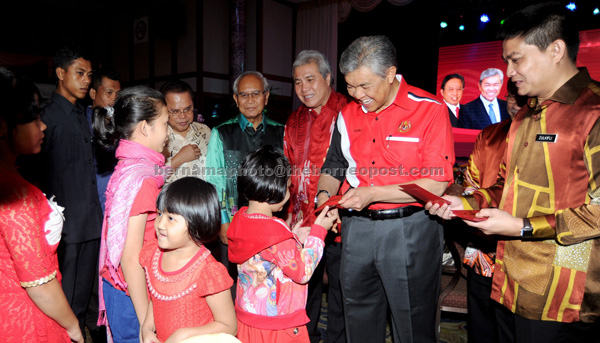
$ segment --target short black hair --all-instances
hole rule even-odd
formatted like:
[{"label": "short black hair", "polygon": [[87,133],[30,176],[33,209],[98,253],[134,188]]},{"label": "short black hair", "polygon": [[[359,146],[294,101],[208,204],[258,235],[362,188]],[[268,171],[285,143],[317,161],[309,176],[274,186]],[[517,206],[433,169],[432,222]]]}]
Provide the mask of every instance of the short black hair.
[{"label": "short black hair", "polygon": [[160,88],[160,92],[166,97],[168,93],[189,93],[192,99],[194,98],[193,90],[189,84],[183,81],[179,80],[172,80],[167,82]]},{"label": "short black hair", "polygon": [[267,145],[247,155],[242,162],[237,180],[238,186],[238,193],[249,201],[265,202],[269,204],[276,204],[284,200],[288,189],[288,180],[290,176],[290,165],[286,157],[271,145]]},{"label": "short black hair", "polygon": [[120,76],[117,72],[109,70],[99,69],[94,71],[93,72],[92,77],[91,88],[92,88],[97,91],[100,86],[102,85],[102,81],[104,77],[105,77],[111,80],[120,82]]},{"label": "short black hair", "polygon": [[537,46],[540,51],[545,51],[550,44],[559,38],[564,41],[567,47],[568,56],[571,61],[575,63],[580,45],[579,31],[576,25],[577,23],[572,12],[567,10],[557,2],[550,2],[532,5],[524,8],[510,15],[505,21],[498,34],[498,39],[505,40],[520,37],[527,44]]},{"label": "short black hair", "polygon": [[54,70],[61,68],[66,71],[69,66],[73,64],[76,59],[82,58],[86,60],[90,60],[86,54],[80,47],[72,46],[68,46],[59,49],[55,54],[54,59]]},{"label": "short black hair", "polygon": [[454,74],[450,74],[445,76],[441,84],[441,89],[444,89],[445,86],[448,81],[452,79],[457,78],[461,80],[463,89],[465,86],[465,82],[464,78],[461,74],[455,73]]},{"label": "short black hair", "polygon": [[221,216],[219,201],[216,189],[212,184],[195,177],[185,177],[165,185],[159,194],[156,203],[157,209],[162,212],[166,211],[172,214],[176,214],[182,216],[186,221],[189,237],[198,245],[205,244],[215,239],[220,232]]}]

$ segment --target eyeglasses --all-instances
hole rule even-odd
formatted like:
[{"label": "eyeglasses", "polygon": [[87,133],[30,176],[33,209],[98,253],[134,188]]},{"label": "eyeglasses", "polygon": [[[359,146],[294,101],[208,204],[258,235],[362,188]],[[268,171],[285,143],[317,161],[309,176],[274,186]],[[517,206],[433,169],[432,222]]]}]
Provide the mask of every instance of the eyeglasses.
[{"label": "eyeglasses", "polygon": [[173,116],[178,116],[182,114],[187,114],[191,112],[194,112],[194,108],[191,106],[188,107],[182,110],[178,109],[168,109],[168,113]]},{"label": "eyeglasses", "polygon": [[252,98],[252,99],[257,98],[266,93],[266,91],[256,91],[248,93],[246,92],[238,93],[237,96],[242,99],[245,100]]}]

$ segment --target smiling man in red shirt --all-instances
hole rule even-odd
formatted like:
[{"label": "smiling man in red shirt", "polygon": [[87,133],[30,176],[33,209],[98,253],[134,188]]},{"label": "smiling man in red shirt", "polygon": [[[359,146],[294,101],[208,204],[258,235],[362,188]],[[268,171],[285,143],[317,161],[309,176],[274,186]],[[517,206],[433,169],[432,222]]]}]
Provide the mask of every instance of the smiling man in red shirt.
[{"label": "smiling man in red shirt", "polygon": [[348,210],[342,211],[342,256],[340,277],[344,299],[344,310],[348,340],[356,342],[384,342],[388,306],[392,315],[391,326],[395,342],[436,342],[435,321],[440,280],[443,239],[441,224],[424,212],[422,205],[409,195],[399,189],[399,185],[414,183],[437,195],[441,195],[451,180],[454,158],[452,134],[446,106],[438,101],[434,95],[407,84],[402,76],[396,74],[396,51],[390,40],[384,35],[358,38],[343,52],[339,64],[346,81],[348,92],[356,101],[345,107],[339,115],[319,182],[318,205],[324,203],[329,195],[335,194],[340,190],[344,195],[338,204]]},{"label": "smiling man in red shirt", "polygon": [[[313,50],[304,50],[299,53],[293,65],[294,91],[303,104],[290,115],[285,127],[284,140],[284,152],[293,169],[290,190],[291,195],[288,207],[292,228],[295,223],[305,221],[307,226],[314,222],[314,199],[317,194],[317,186],[319,175],[316,171],[320,169],[325,159],[338,113],[349,101],[348,97],[339,93],[332,89],[331,67],[323,54]],[[322,296],[323,268],[326,266],[329,283],[328,292],[327,331],[327,343],[336,342],[345,342],[344,323],[339,276],[341,249],[340,236],[331,232],[326,239],[326,245],[324,257],[309,283],[307,304],[306,308],[310,321],[307,325],[311,341],[319,343],[320,335],[317,325],[319,321]]]}]

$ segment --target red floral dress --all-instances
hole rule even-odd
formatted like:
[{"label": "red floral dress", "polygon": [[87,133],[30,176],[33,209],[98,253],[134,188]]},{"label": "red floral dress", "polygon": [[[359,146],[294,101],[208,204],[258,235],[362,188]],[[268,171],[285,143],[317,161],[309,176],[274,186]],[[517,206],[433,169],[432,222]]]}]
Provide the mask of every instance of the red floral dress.
[{"label": "red floral dress", "polygon": [[27,182],[16,172],[1,170],[0,176],[0,342],[34,342],[38,343],[55,342],[70,342],[66,330],[40,310],[27,295],[26,288],[42,285],[59,276],[56,252],[62,228],[62,217],[57,208],[52,208],[43,193],[31,184]]}]

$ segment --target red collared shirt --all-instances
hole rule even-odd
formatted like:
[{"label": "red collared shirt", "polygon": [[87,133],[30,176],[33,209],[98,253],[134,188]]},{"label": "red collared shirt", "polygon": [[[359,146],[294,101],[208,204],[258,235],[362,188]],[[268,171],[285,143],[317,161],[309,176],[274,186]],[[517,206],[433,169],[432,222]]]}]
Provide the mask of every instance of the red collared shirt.
[{"label": "red collared shirt", "polygon": [[[342,193],[353,187],[380,186],[410,182],[423,178],[427,178],[442,182],[451,182],[453,178],[452,167],[455,159],[452,133],[446,107],[431,94],[404,82],[401,75],[396,75],[400,85],[393,103],[379,113],[368,112],[358,103],[352,102],[342,110],[338,118],[330,149],[323,167],[323,172],[331,175],[341,181],[345,180],[341,189]],[[410,205],[421,206],[417,203],[398,204],[390,203],[374,203],[368,208],[377,210]]]}]

